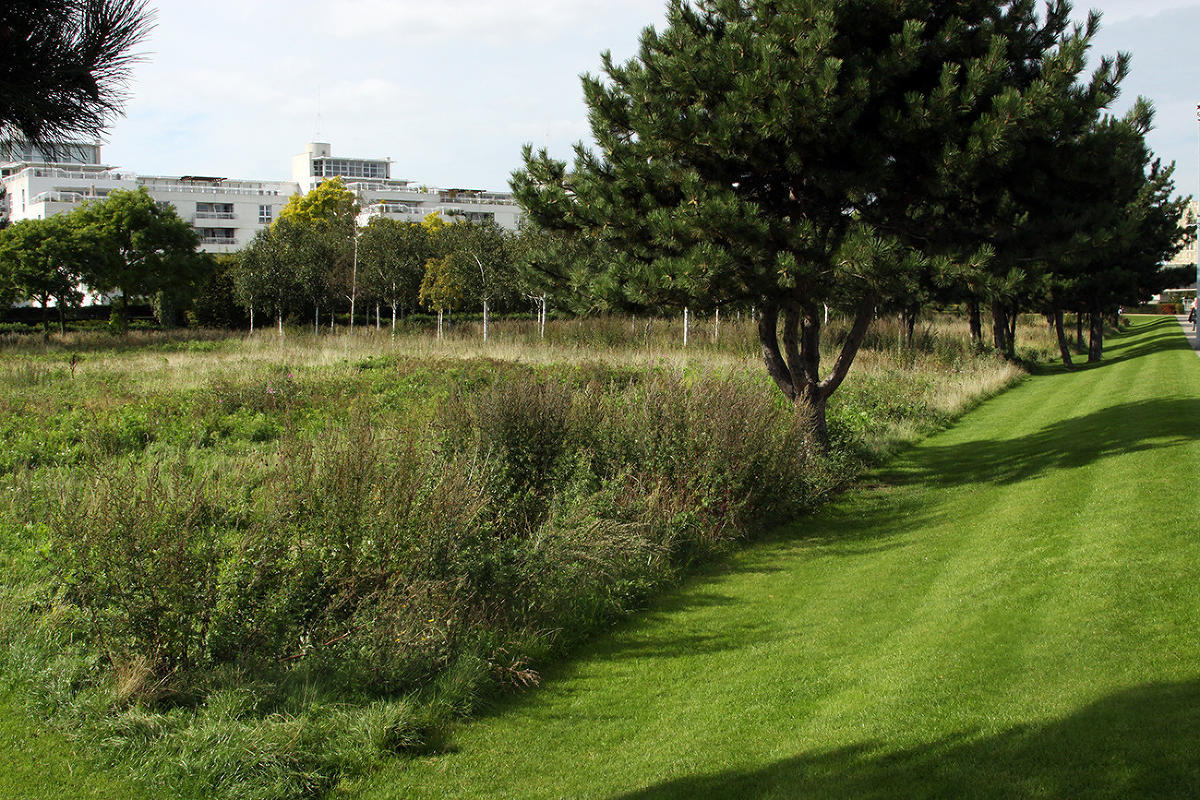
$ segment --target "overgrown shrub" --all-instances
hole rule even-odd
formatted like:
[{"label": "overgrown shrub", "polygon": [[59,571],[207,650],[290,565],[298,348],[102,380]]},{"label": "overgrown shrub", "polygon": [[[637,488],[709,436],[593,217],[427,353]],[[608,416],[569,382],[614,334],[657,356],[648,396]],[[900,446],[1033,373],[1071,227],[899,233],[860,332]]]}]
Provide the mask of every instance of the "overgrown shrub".
[{"label": "overgrown shrub", "polygon": [[208,494],[203,483],[188,476],[183,465],[174,465],[167,473],[156,464],[144,469],[126,461],[95,475],[89,484],[76,484],[65,492],[51,522],[50,551],[67,600],[82,609],[97,649],[116,664],[144,658],[157,676],[189,671],[207,661],[206,645],[215,607],[217,566],[226,514]]}]

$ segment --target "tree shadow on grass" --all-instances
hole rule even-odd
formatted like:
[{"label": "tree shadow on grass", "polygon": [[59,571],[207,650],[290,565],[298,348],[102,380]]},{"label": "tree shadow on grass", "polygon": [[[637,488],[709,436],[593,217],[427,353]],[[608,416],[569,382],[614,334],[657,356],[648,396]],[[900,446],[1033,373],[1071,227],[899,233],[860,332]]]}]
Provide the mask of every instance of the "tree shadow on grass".
[{"label": "tree shadow on grass", "polygon": [[1187,339],[1178,321],[1173,318],[1164,318],[1138,325],[1129,331],[1118,335],[1107,342],[1104,357],[1101,361],[1094,364],[1081,366],[1093,368],[1107,364],[1118,363],[1154,353],[1177,351],[1189,351],[1193,349]]},{"label": "tree shadow on grass", "polygon": [[[557,680],[580,674],[590,660],[684,658],[692,654],[751,649],[779,635],[762,621],[739,617],[740,598],[722,592],[722,576],[778,573],[796,558],[855,556],[906,547],[909,531],[940,523],[944,514],[922,489],[975,483],[1003,483],[1032,478],[1052,470],[1080,467],[1115,454],[1165,447],[1200,438],[1200,398],[1165,398],[1141,403],[1121,404],[1081,418],[1062,420],[1028,437],[978,441],[938,446],[935,439],[899,459],[815,515],[776,529],[737,555],[700,569],[676,588],[656,597],[650,608],[618,623],[611,633],[571,651],[571,658],[550,667],[545,677]],[[1173,319],[1138,328],[1127,341],[1153,352],[1189,347],[1176,330],[1167,330]],[[728,606],[729,618],[722,630],[680,630],[674,623],[679,612]],[[518,699],[506,698],[495,701],[486,713],[499,713]],[[1163,327],[1163,332],[1147,340],[1144,327]],[[1060,367],[1043,367],[1037,371],[1057,375],[1066,372]]]},{"label": "tree shadow on grass", "polygon": [[[1191,347],[1178,321],[1173,318],[1161,318],[1135,324],[1126,331],[1106,337],[1103,356],[1099,362],[1086,362],[1086,352],[1075,351],[1073,373],[1104,368],[1109,365],[1123,362],[1150,354],[1174,351],[1192,351]],[[1024,364],[1025,370],[1034,375],[1059,374],[1069,372],[1065,367],[1057,362],[1051,363],[1032,362]]]},{"label": "tree shadow on grass", "polygon": [[674,798],[816,798],[882,800],[888,798],[1200,798],[1200,681],[1143,685],[1105,697],[1062,720],[1035,725],[1023,725],[992,735],[965,733],[915,747],[893,750],[876,741],[834,750],[808,752],[755,769],[683,777],[619,796],[621,800],[670,800]]},{"label": "tree shadow on grass", "polygon": [[1070,418],[1053,423],[1030,435],[1017,438],[976,440],[946,445],[928,444],[921,449],[921,457],[897,466],[891,477],[898,482],[951,486],[975,483],[1010,483],[1034,478],[1055,470],[1079,468],[1116,455],[1171,447],[1200,439],[1200,398],[1175,397],[1114,405],[1084,416]]},{"label": "tree shadow on grass", "polygon": [[1107,365],[1126,361],[1146,355],[1163,352],[1192,350],[1180,324],[1174,317],[1164,317],[1135,322],[1129,329],[1106,337],[1102,361],[1090,363],[1086,361],[1086,352],[1081,354],[1075,365],[1076,370],[1087,370],[1101,368]]}]

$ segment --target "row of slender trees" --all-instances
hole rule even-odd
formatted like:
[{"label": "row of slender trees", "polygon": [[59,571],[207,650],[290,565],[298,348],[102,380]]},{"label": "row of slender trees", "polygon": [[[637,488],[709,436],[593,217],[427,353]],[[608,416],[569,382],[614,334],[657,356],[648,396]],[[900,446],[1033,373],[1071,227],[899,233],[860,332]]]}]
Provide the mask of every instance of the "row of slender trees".
[{"label": "row of slender trees", "polygon": [[270,227],[261,231],[239,255],[233,268],[234,293],[252,316],[270,314],[281,331],[285,317],[308,313],[315,329],[321,325],[322,312],[332,326],[335,311],[349,311],[351,326],[365,307],[375,309],[377,322],[380,308],[388,308],[393,328],[401,315],[422,308],[438,314],[440,333],[443,314],[467,307],[482,308],[486,338],[489,315],[495,310],[511,311],[529,291],[517,264],[522,247],[521,237],[490,222],[482,223],[448,220],[435,213],[419,223],[376,217],[360,228],[356,221],[360,209],[353,194],[335,177],[302,196],[293,197]]}]

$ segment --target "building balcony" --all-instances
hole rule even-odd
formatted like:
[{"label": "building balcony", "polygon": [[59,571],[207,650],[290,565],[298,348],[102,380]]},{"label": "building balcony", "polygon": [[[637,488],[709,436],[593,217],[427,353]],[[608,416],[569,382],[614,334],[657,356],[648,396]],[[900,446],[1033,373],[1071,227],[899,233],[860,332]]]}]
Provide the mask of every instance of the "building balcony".
[{"label": "building balcony", "polygon": [[80,192],[48,191],[35,195],[29,202],[30,205],[45,203],[62,203],[77,204],[89,199],[98,199]]},{"label": "building balcony", "polygon": [[197,219],[210,219],[231,220],[236,219],[236,214],[232,212],[217,212],[208,211],[204,212],[195,212],[194,217]]},{"label": "building balcony", "polygon": [[58,168],[40,167],[29,167],[14,174],[25,175],[40,178],[57,178],[92,181],[102,180],[107,181],[133,181],[136,176],[132,174],[115,172],[105,168],[99,168],[92,170],[71,170]]},{"label": "building balcony", "polygon": [[289,187],[276,188],[270,187],[211,185],[199,186],[165,180],[139,180],[138,184],[152,193],[172,193],[199,194],[221,196],[245,195],[252,196],[288,196],[297,190]]},{"label": "building balcony", "polygon": [[518,203],[510,196],[496,195],[484,195],[458,194],[443,192],[438,196],[442,202],[460,205],[497,205],[514,206]]},{"label": "building balcony", "polygon": [[382,202],[369,205],[362,210],[369,214],[417,214],[422,213],[424,207],[419,203],[389,202]]}]

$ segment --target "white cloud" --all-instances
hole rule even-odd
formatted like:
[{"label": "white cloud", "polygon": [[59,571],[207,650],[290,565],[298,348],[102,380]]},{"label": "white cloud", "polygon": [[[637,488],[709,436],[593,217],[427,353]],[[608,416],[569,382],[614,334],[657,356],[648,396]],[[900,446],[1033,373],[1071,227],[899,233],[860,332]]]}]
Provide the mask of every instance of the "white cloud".
[{"label": "white cloud", "polygon": [[437,3],[387,0],[348,0],[337,5],[336,10],[327,20],[330,32],[341,37],[373,38],[383,34],[401,43],[427,45],[441,43],[466,51],[479,42],[518,44],[548,39],[580,26],[594,26],[598,19],[627,16],[630,12],[643,14],[649,22],[660,18],[664,3],[660,0],[526,0],[518,3],[493,0],[441,0]]},{"label": "white cloud", "polygon": [[1195,0],[1103,0],[1099,2],[1078,2],[1075,7],[1076,15],[1082,17],[1091,9],[1100,10],[1102,14],[1102,24],[1111,24],[1139,17],[1151,17],[1166,11],[1185,8],[1195,8],[1200,6]]}]

